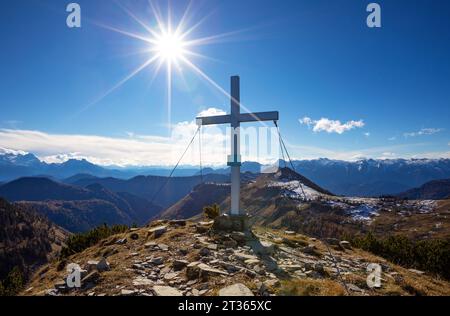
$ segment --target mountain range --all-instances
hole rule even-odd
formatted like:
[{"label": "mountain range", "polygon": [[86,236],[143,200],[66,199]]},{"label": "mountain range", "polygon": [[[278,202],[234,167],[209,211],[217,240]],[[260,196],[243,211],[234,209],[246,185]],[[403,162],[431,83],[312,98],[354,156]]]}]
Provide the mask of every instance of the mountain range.
[{"label": "mountain range", "polygon": [[[124,168],[115,166],[107,167],[99,166],[90,162],[85,159],[70,159],[61,163],[47,163],[39,159],[32,153],[17,152],[0,148],[0,182],[9,181],[22,177],[37,176],[44,176],[61,180],[67,178],[80,174],[96,176],[97,177],[114,177],[122,179],[126,179],[141,175],[147,175],[168,176],[171,170],[169,167],[146,167]],[[193,175],[199,171],[198,167],[194,168],[181,168],[175,172],[175,176],[189,176]]]},{"label": "mountain range", "polygon": [[[297,172],[303,175],[327,190],[339,195],[365,197],[397,194],[420,186],[430,181],[450,178],[450,159],[401,159],[383,160],[365,159],[357,161],[345,161],[325,159],[317,159],[315,160],[294,160],[293,164]],[[161,180],[151,179],[149,181],[161,183],[170,172],[168,167],[140,167],[132,168],[104,167],[96,165],[86,160],[71,160],[61,163],[44,163],[31,153],[21,153],[5,150],[1,150],[0,155],[0,182],[10,181],[21,177],[34,176],[43,176],[72,184],[80,180],[89,183],[86,179],[90,177],[113,178],[120,180],[130,180],[134,178],[133,182],[146,182],[145,178],[135,178],[139,176],[150,176],[161,177]],[[187,167],[176,170],[174,176],[179,177],[200,176],[199,169],[195,167]],[[256,162],[243,162],[242,173],[248,172],[256,174],[260,173],[262,165]],[[229,168],[205,168],[202,175],[229,175]],[[147,198],[150,192],[144,192],[136,188],[132,190],[136,195]],[[106,187],[114,186],[115,191],[120,183],[111,184],[112,180],[102,180]],[[164,206],[170,199],[161,197],[159,203]],[[183,197],[186,192],[176,196],[177,200]],[[287,164],[283,161],[279,161],[281,167]]]},{"label": "mountain range", "polygon": [[[200,243],[211,242],[211,235],[203,236],[205,222],[201,220],[203,207],[217,203],[222,211],[230,209],[230,195],[229,174],[207,174],[203,176],[176,177],[168,181],[167,177],[153,176],[139,176],[126,180],[109,177],[103,178],[87,174],[79,174],[59,181],[53,178],[41,177],[24,177],[0,185],[0,195],[15,203],[11,204],[0,199],[1,250],[8,249],[3,258],[8,264],[3,273],[11,274],[11,268],[18,266],[26,270],[28,275],[36,267],[49,261],[60,249],[70,232],[84,232],[103,224],[136,224],[142,227],[101,242],[70,259],[76,262],[87,262],[89,258],[111,252],[112,267],[115,275],[125,276],[124,271],[139,271],[146,261],[134,261],[157,249],[175,259],[183,251],[186,255],[203,247]],[[448,240],[450,223],[448,213],[449,200],[439,201],[429,201],[421,199],[444,196],[449,189],[447,180],[433,181],[420,188],[403,193],[416,200],[401,199],[397,197],[367,198],[338,196],[304,176],[288,168],[281,168],[274,173],[260,174],[248,172],[243,174],[241,186],[241,206],[250,216],[252,227],[260,227],[263,238],[270,237],[271,242],[264,240],[265,244],[282,243],[281,249],[285,253],[295,254],[300,242],[305,254],[317,256],[319,244],[311,248],[310,243],[325,240],[335,246],[334,250],[348,252],[340,241],[350,236],[357,238],[369,233],[380,239],[387,235],[412,240]],[[32,279],[29,293],[59,295],[66,291],[61,282],[56,282],[53,276],[60,274],[64,261],[44,266]],[[170,231],[162,243],[147,243],[149,228]],[[286,264],[285,254],[278,257],[278,264],[292,274],[296,265]],[[295,241],[285,238],[298,232],[312,237],[307,241]],[[108,285],[117,283],[117,279],[109,279],[96,288],[103,293]],[[225,267],[211,259],[214,269]],[[133,286],[141,285],[141,279],[133,279]],[[352,268],[365,269],[358,261]],[[232,234],[225,234],[227,244],[233,242],[228,240]],[[153,204],[153,197],[164,206]],[[273,232],[278,232],[282,238],[273,236]],[[331,250],[323,248],[323,256]],[[212,245],[210,249],[219,249],[217,245]],[[151,281],[144,279],[146,286]],[[249,254],[245,254],[244,260],[248,259]],[[317,271],[324,270],[318,266]]]},{"label": "mountain range", "polygon": [[76,186],[57,182],[51,179],[40,177],[29,177],[15,180],[0,186],[0,196],[12,202],[17,202],[30,208],[45,216],[58,225],[72,232],[82,232],[103,224],[123,224],[130,225],[135,224],[140,225],[144,224],[163,209],[145,199],[126,192],[114,192],[97,183],[90,184],[85,187]]},{"label": "mountain range", "polygon": [[[257,226],[298,231],[316,237],[327,237],[338,238],[348,234],[355,235],[371,232],[382,237],[388,232],[392,234],[401,234],[414,239],[435,238],[439,236],[448,238],[450,223],[447,219],[448,209],[448,201],[425,201],[417,194],[413,200],[404,200],[398,197],[374,198],[343,197],[334,195],[303,176],[287,168],[281,168],[278,172],[271,174],[264,174],[241,186],[241,208],[250,215],[252,223]],[[215,184],[209,183],[196,186],[191,192],[179,201],[159,214],[159,218],[172,219],[201,218],[203,207],[215,203],[224,211],[230,209],[230,188],[222,184]],[[450,188],[440,190],[450,196]]]}]

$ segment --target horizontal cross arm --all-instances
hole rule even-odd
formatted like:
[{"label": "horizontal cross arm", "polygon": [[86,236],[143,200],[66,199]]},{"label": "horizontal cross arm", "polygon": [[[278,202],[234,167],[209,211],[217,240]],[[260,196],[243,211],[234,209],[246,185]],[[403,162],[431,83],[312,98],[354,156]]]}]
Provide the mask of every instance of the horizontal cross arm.
[{"label": "horizontal cross arm", "polygon": [[226,124],[231,123],[231,116],[229,115],[221,115],[219,116],[197,117],[196,119],[198,125],[209,125]]},{"label": "horizontal cross arm", "polygon": [[246,113],[240,114],[239,122],[246,122],[267,121],[278,121],[279,119],[279,113],[278,111],[274,111],[272,112],[268,112],[250,113]]}]

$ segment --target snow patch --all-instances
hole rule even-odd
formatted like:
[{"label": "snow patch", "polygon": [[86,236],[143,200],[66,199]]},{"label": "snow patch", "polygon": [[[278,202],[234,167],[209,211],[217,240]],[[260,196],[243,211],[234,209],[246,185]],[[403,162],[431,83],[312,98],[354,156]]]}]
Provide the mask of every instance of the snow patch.
[{"label": "snow patch", "polygon": [[378,210],[374,207],[370,206],[366,204],[363,204],[351,209],[349,209],[346,211],[348,215],[350,215],[353,220],[355,221],[359,221],[370,222],[373,218],[374,217],[379,216]]},{"label": "snow patch", "polygon": [[305,199],[310,200],[324,195],[317,191],[303,184],[300,181],[296,180],[294,181],[289,181],[285,182],[279,181],[269,183],[269,187],[274,187],[283,189],[283,195],[292,199],[301,200]]}]

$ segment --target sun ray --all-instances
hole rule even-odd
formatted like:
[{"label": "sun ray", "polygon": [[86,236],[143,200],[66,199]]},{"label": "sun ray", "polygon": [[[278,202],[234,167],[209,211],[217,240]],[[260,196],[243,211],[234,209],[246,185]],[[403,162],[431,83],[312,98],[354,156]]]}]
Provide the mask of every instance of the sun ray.
[{"label": "sun ray", "polygon": [[163,20],[160,13],[159,9],[154,5],[152,0],[148,0],[148,1],[150,5],[154,16],[157,21],[158,26],[160,30],[160,32],[165,33],[165,28]]},{"label": "sun ray", "polygon": [[114,2],[123,10],[133,19],[139,24],[148,32],[153,36],[156,37],[158,36],[158,33],[154,31],[151,27],[146,24],[132,12],[124,6],[124,5],[117,1]]},{"label": "sun ray", "polygon": [[135,76],[147,67],[153,63],[159,58],[158,56],[154,56],[138,67],[111,88],[104,93],[99,96],[99,97],[89,104],[83,108],[80,112],[84,112],[85,111],[89,108],[98,103],[110,94],[119,88],[124,84]]},{"label": "sun ray", "polygon": [[183,15],[177,27],[176,26],[175,34],[180,35],[181,35],[181,33],[186,24],[186,22],[190,13],[192,5],[192,0],[190,0],[185,10],[184,11]]},{"label": "sun ray", "polygon": [[189,35],[204,23],[209,17],[213,15],[214,12],[210,12],[210,13],[206,15],[202,18],[195,24],[180,35],[182,39],[186,38]]},{"label": "sun ray", "polygon": [[[237,100],[235,99],[223,88],[212,79],[198,67],[187,59],[182,57],[182,61],[185,63],[199,75],[214,87],[217,89],[224,95],[228,98],[240,104],[241,108],[245,110],[246,112],[253,113],[246,106]],[[260,123],[266,127],[268,127],[266,123],[262,121],[258,121]]]},{"label": "sun ray", "polygon": [[168,102],[167,107],[168,121],[169,127],[171,124],[171,120],[172,100],[172,63],[170,60],[167,64],[167,98]]},{"label": "sun ray", "polygon": [[179,61],[174,61],[174,64],[182,83],[184,88],[188,89],[189,86],[187,82],[183,72],[183,68],[181,66]]},{"label": "sun ray", "polygon": [[229,38],[230,42],[232,39],[233,41],[236,39],[231,37],[245,32],[245,30],[236,30],[238,31],[233,31],[215,35],[195,39],[187,41],[186,40],[186,45],[191,46],[196,46],[209,44],[225,42],[225,39]]},{"label": "sun ray", "polygon": [[97,22],[95,22],[93,23],[100,27],[108,30],[116,32],[120,34],[125,35],[132,38],[138,39],[145,42],[152,44],[158,43],[155,41],[157,40],[137,34],[127,31],[123,30],[110,26]]},{"label": "sun ray", "polygon": [[[155,64],[150,82],[151,85],[165,64],[166,90],[168,126],[172,126],[171,122],[173,95],[173,72],[180,76],[183,83],[188,86],[183,73],[184,68],[181,67],[180,63],[188,66],[186,68],[207,82],[225,96],[231,98],[228,92],[224,89],[212,79],[191,60],[190,57],[210,60],[218,62],[218,60],[202,54],[191,49],[210,44],[230,41],[235,39],[236,35],[246,32],[248,30],[239,30],[203,37],[194,38],[193,34],[215,11],[211,12],[189,27],[188,23],[191,22],[192,0],[186,6],[182,15],[177,24],[173,24],[173,17],[170,3],[168,2],[167,14],[163,17],[159,6],[153,0],[148,0],[152,15],[151,19],[157,23],[148,24],[146,20],[134,13],[126,6],[115,0],[118,6],[135,22],[145,30],[147,34],[143,35],[98,23],[95,23],[99,26],[106,29],[137,40],[143,41],[146,45],[145,49],[131,53],[134,55],[148,53],[151,57],[147,61],[132,72],[103,94],[96,100],[86,107],[86,109],[98,102],[119,88],[144,69],[152,64]],[[241,104],[242,108],[246,110],[245,106]]]},{"label": "sun ray", "polygon": [[185,50],[184,54],[187,55],[195,57],[199,57],[199,58],[211,61],[222,63],[223,61],[220,60],[206,55],[191,51],[187,50]]}]

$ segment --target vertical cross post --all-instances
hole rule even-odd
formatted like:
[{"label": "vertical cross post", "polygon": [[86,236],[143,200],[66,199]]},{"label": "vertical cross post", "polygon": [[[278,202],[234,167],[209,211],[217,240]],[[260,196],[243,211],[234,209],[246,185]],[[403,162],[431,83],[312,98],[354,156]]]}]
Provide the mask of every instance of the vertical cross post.
[{"label": "vertical cross post", "polygon": [[204,126],[208,125],[227,124],[231,124],[231,152],[228,158],[228,164],[231,168],[231,208],[230,215],[235,216],[245,215],[241,209],[240,200],[240,172],[241,166],[240,143],[240,127],[241,123],[251,122],[274,121],[278,121],[279,117],[279,113],[275,111],[271,112],[247,113],[241,113],[240,92],[240,80],[239,76],[233,76],[231,79],[231,111],[229,115],[223,115],[204,117],[197,117],[197,124]]},{"label": "vertical cross post", "polygon": [[240,169],[241,165],[240,152],[240,78],[234,75],[231,79],[231,151],[228,163],[231,167],[231,215],[242,215],[240,212]]}]

